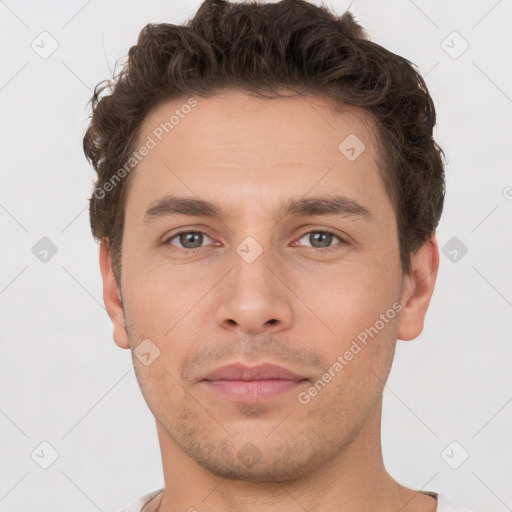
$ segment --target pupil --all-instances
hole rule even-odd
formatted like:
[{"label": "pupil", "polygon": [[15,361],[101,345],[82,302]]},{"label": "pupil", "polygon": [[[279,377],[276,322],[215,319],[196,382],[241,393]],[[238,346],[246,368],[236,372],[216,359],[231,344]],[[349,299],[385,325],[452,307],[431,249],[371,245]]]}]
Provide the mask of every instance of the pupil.
[{"label": "pupil", "polygon": [[[203,236],[199,233],[186,233],[180,235],[180,243],[186,248],[193,248],[200,247],[201,245],[201,238],[199,237]],[[192,243],[192,247],[188,245],[186,245],[190,242]],[[199,243],[194,243],[194,238],[196,238],[196,242],[199,241]]]},{"label": "pupil", "polygon": [[316,239],[320,238],[321,247],[328,247],[330,244],[330,240],[331,242],[332,235],[329,233],[317,232],[319,233],[312,234],[311,236],[318,238]]}]

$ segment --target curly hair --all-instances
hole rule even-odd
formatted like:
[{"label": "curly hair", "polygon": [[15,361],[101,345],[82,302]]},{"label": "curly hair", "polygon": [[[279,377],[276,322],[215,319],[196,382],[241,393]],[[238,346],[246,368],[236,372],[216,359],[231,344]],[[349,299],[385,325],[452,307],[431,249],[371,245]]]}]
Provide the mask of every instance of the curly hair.
[{"label": "curly hair", "polygon": [[205,0],[192,18],[182,25],[163,23],[146,25],[129,51],[127,61],[118,74],[97,84],[90,102],[92,107],[91,120],[83,140],[84,153],[98,175],[94,190],[89,200],[91,229],[95,240],[105,240],[111,252],[113,271],[119,286],[121,274],[121,252],[126,191],[133,172],[114,185],[113,178],[132,156],[145,116],[162,101],[193,95],[207,97],[235,88],[270,99],[284,95],[277,90],[290,90],[298,94],[320,95],[333,100],[334,104],[356,106],[370,113],[377,129],[382,164],[379,169],[396,217],[402,272],[411,273],[411,256],[434,235],[442,212],[445,192],[444,153],[432,137],[437,115],[424,80],[411,62],[371,41],[349,10],[339,16],[324,6],[313,5],[304,0],[283,0],[277,3],[261,4],[256,1],[237,3],[220,0]]}]

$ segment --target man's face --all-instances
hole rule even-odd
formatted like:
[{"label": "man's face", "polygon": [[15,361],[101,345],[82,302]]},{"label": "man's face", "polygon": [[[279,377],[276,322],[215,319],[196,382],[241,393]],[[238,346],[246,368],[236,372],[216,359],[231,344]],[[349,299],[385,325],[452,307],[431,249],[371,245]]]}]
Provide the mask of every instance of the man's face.
[{"label": "man's face", "polygon": [[[402,300],[403,282],[395,216],[378,170],[379,161],[370,119],[364,111],[349,108],[342,114],[317,97],[264,100],[234,90],[209,98],[198,98],[195,108],[181,109],[187,98],[160,105],[144,120],[138,148],[151,137],[157,143],[134,171],[126,201],[121,283],[127,332],[116,325],[115,338],[119,345],[133,350],[145,339],[150,359],[161,353],[147,366],[134,356],[134,365],[144,398],[156,419],[160,436],[214,474],[252,480],[284,480],[328,462],[352,441],[378,406],[393,357],[399,327],[398,301]],[[277,363],[307,381],[289,382],[279,394],[273,384],[248,386],[203,381],[207,373],[234,361],[253,367],[261,363]],[[225,216],[172,214],[164,207],[152,208],[168,195],[214,203]],[[352,208],[325,215],[312,208],[287,215],[286,208],[291,201],[333,199],[337,195],[350,200]],[[153,130],[174,115],[176,109],[187,112],[159,142]]]}]

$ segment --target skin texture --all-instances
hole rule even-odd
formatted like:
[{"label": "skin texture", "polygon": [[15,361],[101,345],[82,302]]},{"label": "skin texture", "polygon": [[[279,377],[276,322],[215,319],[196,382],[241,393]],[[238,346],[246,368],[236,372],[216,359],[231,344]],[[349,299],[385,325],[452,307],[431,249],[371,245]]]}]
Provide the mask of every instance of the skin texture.
[{"label": "skin texture", "polygon": [[[107,244],[100,243],[100,261],[105,305],[113,324],[116,345],[133,351],[144,339],[150,339],[161,353],[148,367],[133,357],[136,375],[144,397],[155,418],[162,456],[165,490],[145,507],[144,511],[206,510],[211,511],[435,511],[436,499],[398,484],[386,471],[382,458],[380,431],[383,388],[391,367],[397,339],[412,340],[420,334],[437,275],[439,249],[434,236],[413,257],[413,272],[407,277],[401,273],[396,219],[379,172],[379,158],[372,120],[365,111],[350,107],[335,110],[325,99],[313,96],[272,99],[256,98],[242,91],[232,90],[207,98],[197,97],[198,105],[155,146],[132,173],[126,204],[122,256],[121,291],[114,278]],[[263,403],[253,404],[229,400],[209,390],[200,380],[207,372],[236,360],[252,366],[271,361],[309,379],[300,388]],[[323,216],[277,217],[276,213],[288,199],[336,195],[342,194],[366,207],[372,215],[369,220],[355,216]],[[169,216],[143,222],[148,207],[166,194],[215,201],[228,215],[224,218]],[[350,348],[354,339],[398,302],[402,307],[343,368],[306,405],[298,400],[298,391],[306,391]],[[182,97],[159,105],[145,119],[139,137],[139,144],[188,100]],[[352,162],[338,150],[339,143],[353,133],[365,144],[365,150]],[[263,252],[249,264],[236,249],[249,235],[258,243],[249,246],[249,253],[259,247]],[[180,230],[205,233],[195,246],[184,237],[170,238]],[[326,229],[340,232],[321,244],[317,233]]]}]

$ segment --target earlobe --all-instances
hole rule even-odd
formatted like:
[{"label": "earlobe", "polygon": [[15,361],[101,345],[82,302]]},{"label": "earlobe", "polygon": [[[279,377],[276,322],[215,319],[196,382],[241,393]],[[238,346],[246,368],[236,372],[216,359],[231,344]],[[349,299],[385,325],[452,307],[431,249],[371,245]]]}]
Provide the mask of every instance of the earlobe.
[{"label": "earlobe", "polygon": [[423,329],[425,316],[432,296],[437,276],[439,264],[439,250],[437,240],[434,235],[430,240],[425,243],[412,257],[412,269],[410,274],[404,277],[403,291],[401,301],[403,308],[400,315],[398,331],[398,339],[408,341],[414,339],[420,335]]},{"label": "earlobe", "polygon": [[113,337],[116,344],[120,347],[126,349],[130,348],[129,338],[126,329],[120,291],[112,270],[112,264],[110,250],[106,241],[102,240],[100,246],[99,260],[103,283],[103,298],[106,309],[113,325]]}]

